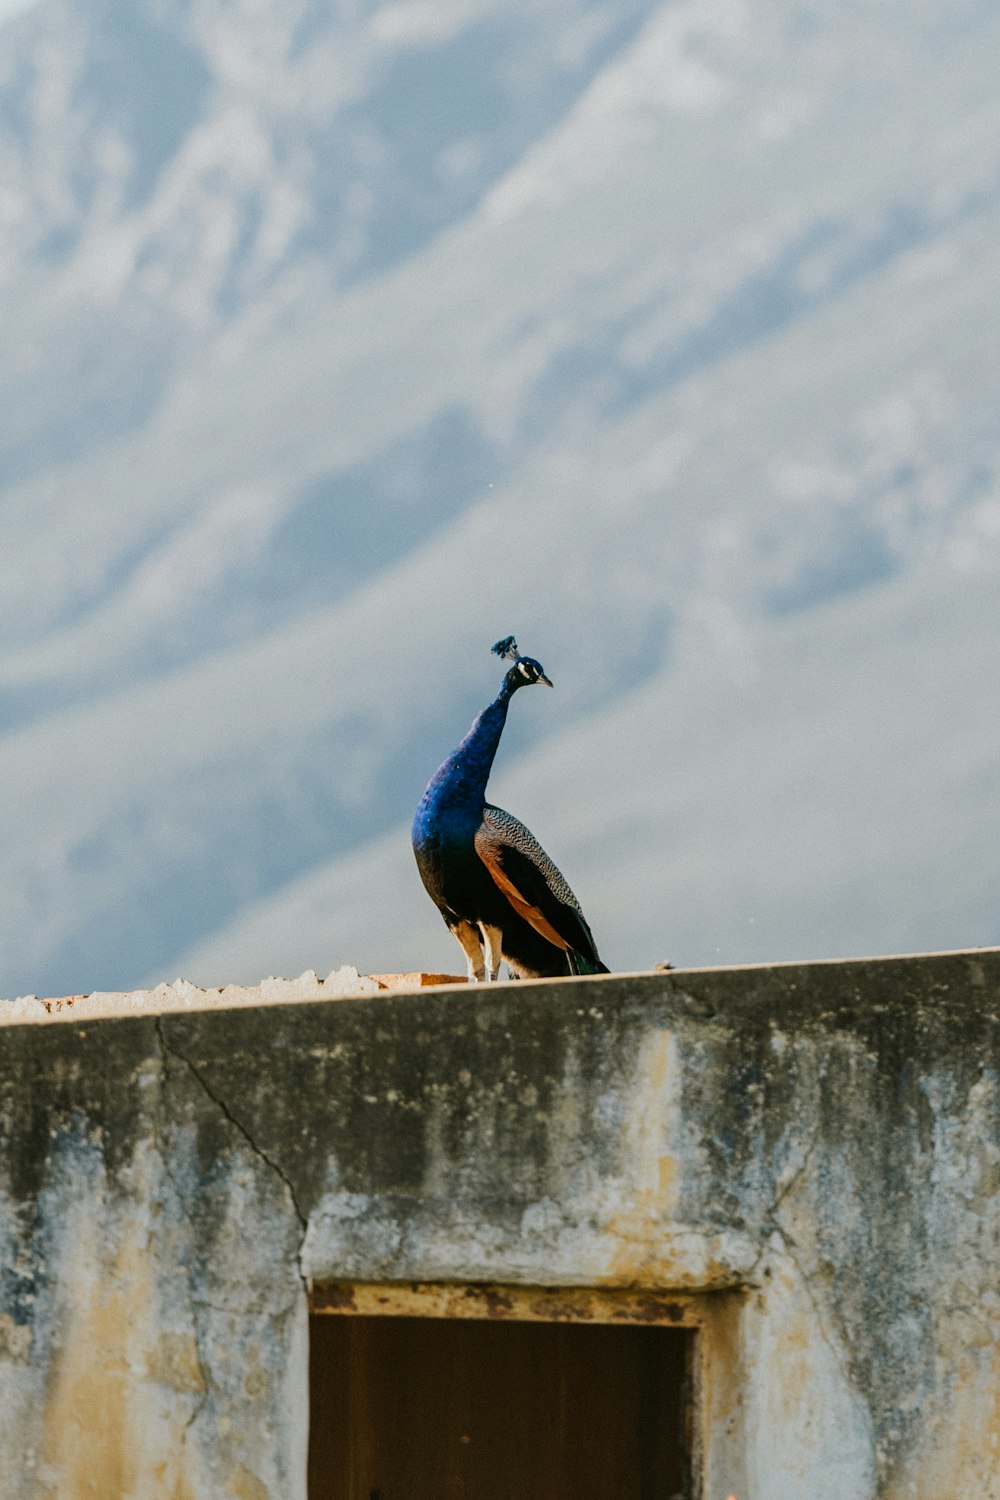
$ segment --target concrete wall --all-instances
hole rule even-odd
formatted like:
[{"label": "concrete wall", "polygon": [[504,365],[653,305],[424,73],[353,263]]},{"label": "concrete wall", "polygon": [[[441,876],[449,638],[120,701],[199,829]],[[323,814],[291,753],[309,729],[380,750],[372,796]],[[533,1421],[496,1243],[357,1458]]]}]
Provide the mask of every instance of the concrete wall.
[{"label": "concrete wall", "polygon": [[69,1010],[49,1023],[0,1026],[0,1496],[8,1500],[305,1500],[308,1288],[344,1280],[647,1288],[679,1292],[704,1330],[705,1500],[854,1500],[1000,1496],[1000,1108],[997,1067],[1000,952],[909,959],[573,980],[192,1012],[84,1020]]}]

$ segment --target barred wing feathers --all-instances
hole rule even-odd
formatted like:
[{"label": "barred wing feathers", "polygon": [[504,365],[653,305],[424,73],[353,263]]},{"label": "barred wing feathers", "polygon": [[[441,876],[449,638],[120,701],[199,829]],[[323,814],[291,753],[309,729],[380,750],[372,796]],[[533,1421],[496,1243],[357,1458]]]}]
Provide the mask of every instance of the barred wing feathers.
[{"label": "barred wing feathers", "polygon": [[475,836],[475,848],[497,885],[517,912],[538,932],[557,947],[605,970],[598,956],[595,943],[578,901],[561,873],[529,830],[518,819],[501,809],[486,803],[481,825]]}]

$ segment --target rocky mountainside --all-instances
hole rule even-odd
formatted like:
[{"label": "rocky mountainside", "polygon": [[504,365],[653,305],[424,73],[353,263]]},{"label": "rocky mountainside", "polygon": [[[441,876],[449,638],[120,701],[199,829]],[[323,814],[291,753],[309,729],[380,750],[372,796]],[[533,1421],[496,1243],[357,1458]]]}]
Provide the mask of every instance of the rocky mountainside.
[{"label": "rocky mountainside", "polygon": [[0,31],[0,456],[5,544],[0,554],[0,992],[106,989],[183,972],[203,983],[352,962],[379,969],[448,966],[458,955],[415,880],[405,826],[425,779],[496,685],[490,642],[511,629],[557,681],[557,693],[518,698],[495,785],[568,871],[612,966],[803,957],[992,942],[1000,740],[991,712],[1000,560],[998,381],[1000,102],[994,79],[1000,16],[982,2],[699,0],[621,5],[460,0],[327,7],[316,0],[39,0]]}]

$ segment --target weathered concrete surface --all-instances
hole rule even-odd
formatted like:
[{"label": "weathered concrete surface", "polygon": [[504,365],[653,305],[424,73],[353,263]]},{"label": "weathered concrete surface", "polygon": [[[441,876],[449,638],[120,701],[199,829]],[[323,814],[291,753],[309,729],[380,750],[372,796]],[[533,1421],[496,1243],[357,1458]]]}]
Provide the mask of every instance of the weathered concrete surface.
[{"label": "weathered concrete surface", "polygon": [[704,1496],[760,1500],[936,1500],[950,1494],[1000,1500],[1000,1100],[998,1096],[1000,953],[587,979],[55,1024],[0,1028],[0,1394],[0,1496],[18,1499],[304,1500],[307,1285],[353,1280],[656,1288],[705,1297]]}]

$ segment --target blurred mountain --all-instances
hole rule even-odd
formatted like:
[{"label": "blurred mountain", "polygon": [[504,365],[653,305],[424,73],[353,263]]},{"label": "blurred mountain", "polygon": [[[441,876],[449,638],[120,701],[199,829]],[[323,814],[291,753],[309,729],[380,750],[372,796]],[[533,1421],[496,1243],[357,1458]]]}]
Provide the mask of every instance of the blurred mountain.
[{"label": "blurred mountain", "polygon": [[332,6],[309,0],[39,0],[0,27],[0,464],[5,544],[0,554],[0,993],[80,991],[184,973],[206,983],[348,961],[375,968],[450,967],[459,959],[412,870],[405,823],[426,779],[497,685],[489,643],[509,631],[544,661],[558,692],[517,698],[495,784],[568,872],[612,966],[789,958],[994,942],[1000,735],[993,717],[999,562],[1000,98],[994,82],[1000,15],[974,0],[634,0],[418,0]]}]

